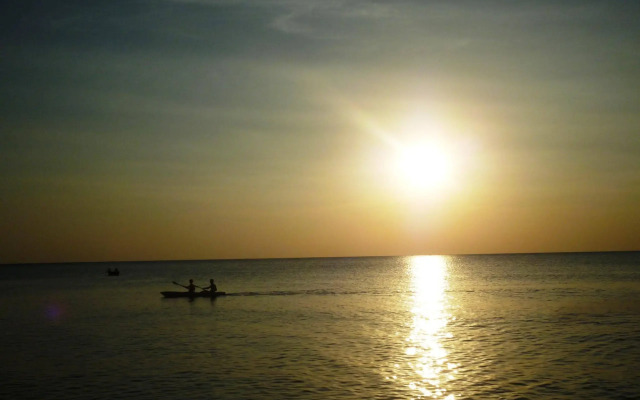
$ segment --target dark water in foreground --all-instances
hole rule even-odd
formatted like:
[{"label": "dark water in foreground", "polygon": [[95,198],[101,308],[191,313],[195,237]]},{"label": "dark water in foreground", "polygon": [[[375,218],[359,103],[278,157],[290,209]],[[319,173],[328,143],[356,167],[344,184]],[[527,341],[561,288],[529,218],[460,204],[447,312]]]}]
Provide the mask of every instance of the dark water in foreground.
[{"label": "dark water in foreground", "polygon": [[[591,253],[579,254],[363,258],[9,266],[0,266],[0,329],[1,351],[0,399],[173,399],[177,398],[272,399],[640,399],[640,253]],[[233,295],[215,299],[161,299],[160,290],[181,290],[170,282],[194,280],[204,286],[212,276],[220,289]],[[118,266],[121,277],[107,277],[104,270]]]}]

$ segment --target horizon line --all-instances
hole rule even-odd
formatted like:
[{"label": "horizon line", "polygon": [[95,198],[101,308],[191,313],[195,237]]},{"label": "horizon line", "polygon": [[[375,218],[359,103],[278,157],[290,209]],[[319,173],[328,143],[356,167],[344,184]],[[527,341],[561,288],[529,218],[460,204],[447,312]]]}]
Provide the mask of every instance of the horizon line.
[{"label": "horizon line", "polygon": [[368,255],[346,256],[319,256],[297,257],[268,257],[246,258],[235,258],[171,259],[139,260],[115,260],[93,261],[64,261],[42,262],[28,262],[6,263],[0,262],[0,266],[56,265],[63,264],[109,264],[118,263],[122,264],[135,263],[185,262],[200,262],[223,261],[249,261],[272,260],[294,260],[317,259],[335,259],[358,258],[380,258],[430,256],[448,256],[452,257],[459,256],[490,256],[513,255],[531,255],[554,254],[578,254],[601,253],[627,253],[640,252],[637,248],[636,250],[600,250],[578,251],[561,251],[539,252],[516,252],[494,253],[467,253],[445,254],[435,254],[389,255]]}]

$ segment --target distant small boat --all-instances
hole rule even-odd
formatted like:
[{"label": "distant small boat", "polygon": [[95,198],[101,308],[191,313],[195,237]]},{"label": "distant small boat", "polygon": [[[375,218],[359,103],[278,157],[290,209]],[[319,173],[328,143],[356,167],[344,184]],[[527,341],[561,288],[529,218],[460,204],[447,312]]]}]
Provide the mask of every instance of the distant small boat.
[{"label": "distant small boat", "polygon": [[118,269],[112,270],[109,269],[107,272],[107,275],[110,276],[119,276],[120,273]]},{"label": "distant small boat", "polygon": [[209,291],[197,292],[192,293],[181,291],[164,291],[160,293],[166,298],[170,298],[189,297],[191,298],[196,297],[200,297],[213,298],[226,295],[226,292],[207,292]]}]

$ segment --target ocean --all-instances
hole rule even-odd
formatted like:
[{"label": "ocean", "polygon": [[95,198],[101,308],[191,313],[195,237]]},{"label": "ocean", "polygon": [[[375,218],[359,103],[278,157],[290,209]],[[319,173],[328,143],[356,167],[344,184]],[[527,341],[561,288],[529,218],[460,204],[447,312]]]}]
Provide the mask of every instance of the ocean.
[{"label": "ocean", "polygon": [[[640,399],[640,252],[614,253],[585,253],[243,260],[57,264],[0,266],[0,323],[1,351],[0,394],[1,399],[538,399]],[[160,291],[184,290],[171,282],[207,284],[211,277],[227,296],[215,299],[199,298],[163,299]],[[118,267],[122,275],[109,278],[105,270]]]}]

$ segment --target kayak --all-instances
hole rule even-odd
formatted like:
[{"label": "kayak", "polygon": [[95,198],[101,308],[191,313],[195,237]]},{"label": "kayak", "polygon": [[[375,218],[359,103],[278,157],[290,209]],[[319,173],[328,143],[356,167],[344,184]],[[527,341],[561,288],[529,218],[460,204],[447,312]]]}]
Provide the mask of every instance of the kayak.
[{"label": "kayak", "polygon": [[189,297],[193,298],[194,297],[203,297],[212,298],[226,295],[226,292],[213,292],[213,293],[205,291],[192,293],[181,291],[164,291],[160,293],[166,298],[170,298]]}]

